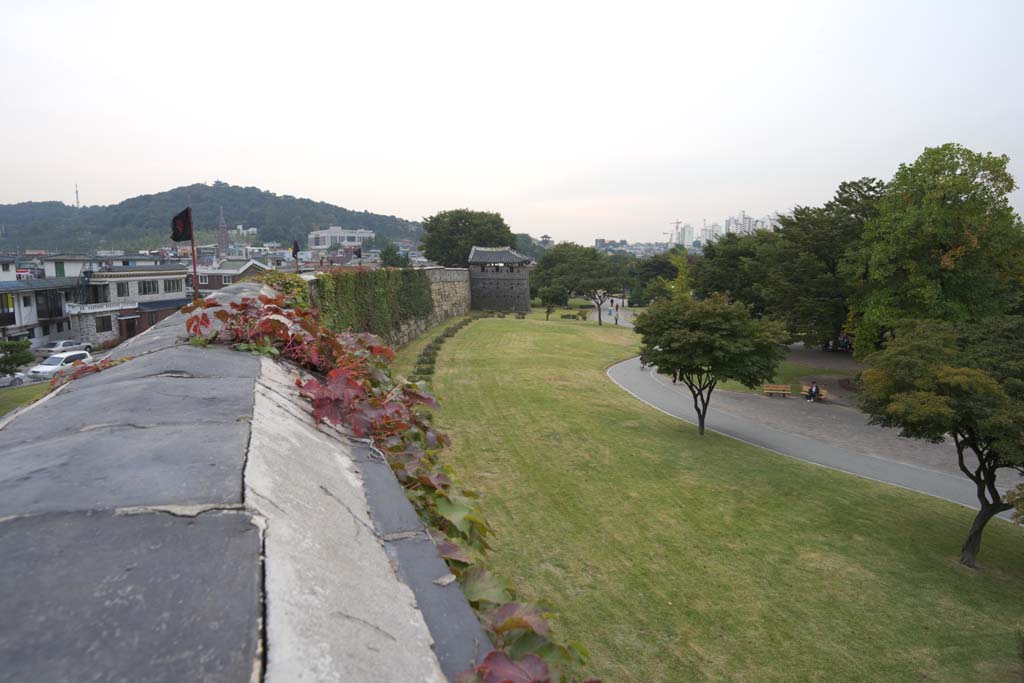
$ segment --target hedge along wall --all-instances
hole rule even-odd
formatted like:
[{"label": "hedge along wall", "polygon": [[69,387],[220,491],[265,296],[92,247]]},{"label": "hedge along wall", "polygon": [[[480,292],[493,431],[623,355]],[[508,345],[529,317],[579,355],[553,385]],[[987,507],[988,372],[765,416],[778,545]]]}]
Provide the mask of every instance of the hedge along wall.
[{"label": "hedge along wall", "polygon": [[401,346],[432,326],[458,315],[465,315],[469,308],[469,287],[468,272],[464,269],[431,268],[427,269],[347,269],[318,274],[312,290],[323,324],[336,331],[348,329],[370,332],[384,338],[393,346]]}]

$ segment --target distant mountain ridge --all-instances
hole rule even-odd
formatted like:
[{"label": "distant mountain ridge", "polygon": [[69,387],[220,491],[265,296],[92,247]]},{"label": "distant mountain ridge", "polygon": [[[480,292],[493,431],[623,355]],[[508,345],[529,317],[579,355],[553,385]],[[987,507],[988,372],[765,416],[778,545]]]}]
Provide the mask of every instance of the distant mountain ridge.
[{"label": "distant mountain ridge", "polygon": [[290,245],[294,239],[305,247],[308,232],[334,225],[350,229],[365,228],[390,239],[416,239],[423,233],[420,223],[391,216],[351,210],[324,202],[273,193],[253,187],[241,187],[218,181],[211,184],[196,184],[172,189],[164,192],[131,198],[114,205],[76,208],[57,201],[0,205],[0,223],[3,227],[0,251],[29,248],[71,250],[116,249],[149,249],[169,245],[170,219],[187,205],[191,205],[199,239],[210,239],[218,224],[222,207],[226,223],[232,228],[239,224],[258,228],[260,241],[277,241]]}]

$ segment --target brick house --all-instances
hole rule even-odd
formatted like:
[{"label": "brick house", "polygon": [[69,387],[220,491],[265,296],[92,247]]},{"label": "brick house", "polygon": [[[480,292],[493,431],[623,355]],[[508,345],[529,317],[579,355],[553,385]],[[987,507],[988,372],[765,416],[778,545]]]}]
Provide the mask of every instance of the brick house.
[{"label": "brick house", "polygon": [[159,264],[155,265],[109,266],[95,272],[84,272],[75,302],[66,304],[75,336],[82,341],[98,346],[125,340],[142,332],[173,313],[190,300],[186,290],[186,277],[188,266],[181,264]]}]

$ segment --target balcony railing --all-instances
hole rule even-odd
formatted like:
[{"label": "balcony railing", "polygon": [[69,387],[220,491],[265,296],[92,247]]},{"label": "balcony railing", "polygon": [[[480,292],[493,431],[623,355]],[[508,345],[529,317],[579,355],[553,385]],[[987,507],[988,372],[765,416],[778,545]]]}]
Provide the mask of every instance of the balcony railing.
[{"label": "balcony railing", "polygon": [[134,300],[123,300],[116,302],[90,303],[85,304],[70,302],[66,303],[67,312],[72,315],[77,314],[96,313],[135,308],[138,306],[138,302]]}]

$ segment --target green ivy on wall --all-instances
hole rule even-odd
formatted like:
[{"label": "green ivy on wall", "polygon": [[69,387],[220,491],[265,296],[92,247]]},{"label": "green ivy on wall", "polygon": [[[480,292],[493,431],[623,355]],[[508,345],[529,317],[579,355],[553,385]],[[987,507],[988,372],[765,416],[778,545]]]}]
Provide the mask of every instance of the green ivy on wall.
[{"label": "green ivy on wall", "polygon": [[337,332],[349,329],[360,332],[369,332],[390,340],[405,322],[415,319],[425,319],[433,313],[434,308],[430,281],[424,271],[411,269],[390,269],[368,270],[336,270],[317,275],[316,300],[322,324]]}]

